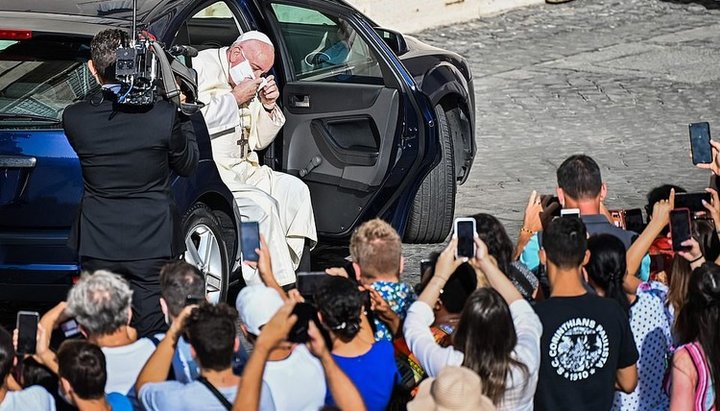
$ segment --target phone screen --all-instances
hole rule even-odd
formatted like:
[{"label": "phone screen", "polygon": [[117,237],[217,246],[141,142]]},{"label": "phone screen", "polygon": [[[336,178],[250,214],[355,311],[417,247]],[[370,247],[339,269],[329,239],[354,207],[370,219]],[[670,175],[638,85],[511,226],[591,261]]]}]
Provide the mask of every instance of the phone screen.
[{"label": "phone screen", "polygon": [[60,324],[60,327],[65,337],[68,338],[78,335],[80,332],[79,327],[77,323],[74,319],[70,319]]},{"label": "phone screen", "polygon": [[258,262],[259,258],[255,250],[260,248],[259,233],[259,226],[257,222],[243,222],[241,225],[241,246],[244,261]]},{"label": "phone screen", "polygon": [[710,141],[710,130],[709,123],[705,122],[693,123],[689,125],[689,130],[691,146],[693,164],[710,163],[712,162],[712,151]]},{"label": "phone screen", "polygon": [[316,293],[320,290],[329,275],[324,272],[299,272],[297,275],[297,283],[296,283],[298,291],[301,295],[307,299],[312,299]]},{"label": "phone screen", "polygon": [[317,316],[317,311],[312,304],[300,302],[302,303],[297,303],[293,309],[293,314],[297,315],[297,320],[291,329],[288,335],[288,341],[298,343],[304,343],[309,341],[308,328],[309,330],[309,322],[314,320]]},{"label": "phone screen", "polygon": [[690,229],[690,217],[689,210],[685,209],[676,209],[671,211],[670,216],[670,227],[672,240],[673,250],[678,251],[685,250],[687,247],[680,245],[685,241],[691,238]]},{"label": "phone screen", "polygon": [[711,194],[707,192],[700,192],[696,193],[677,193],[675,197],[675,208],[687,208],[692,212],[703,211],[707,210],[702,203],[704,199],[709,205],[712,200]]},{"label": "phone screen", "polygon": [[644,230],[645,226],[641,209],[637,208],[633,209],[629,209],[625,211],[625,215],[624,219],[625,223],[625,229],[636,233],[640,233]]},{"label": "phone screen", "polygon": [[34,354],[36,350],[36,342],[39,317],[39,312],[20,311],[17,315],[17,323],[18,335],[17,352],[20,354]]},{"label": "phone screen", "polygon": [[457,246],[457,257],[474,257],[475,253],[474,234],[475,236],[475,226],[474,221],[461,220],[456,222]]},{"label": "phone screen", "polygon": [[579,218],[580,216],[580,210],[576,208],[571,208],[569,209],[562,209],[560,213],[561,217],[572,217]]},{"label": "phone screen", "polygon": [[432,262],[432,261],[428,259],[424,259],[420,261],[420,273],[421,277],[431,268]]}]

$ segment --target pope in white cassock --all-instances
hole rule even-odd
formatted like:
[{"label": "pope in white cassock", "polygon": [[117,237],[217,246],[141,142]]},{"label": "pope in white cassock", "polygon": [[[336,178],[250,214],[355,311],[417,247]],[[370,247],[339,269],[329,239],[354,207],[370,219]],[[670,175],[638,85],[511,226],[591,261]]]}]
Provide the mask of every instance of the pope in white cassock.
[{"label": "pope in white cassock", "polygon": [[[307,243],[311,248],[318,241],[309,190],[306,185],[296,177],[275,171],[259,163],[256,151],[266,148],[274,139],[286,120],[276,101],[280,94],[273,77],[262,78],[261,74],[269,72],[274,62],[274,47],[268,36],[256,31],[243,33],[230,47],[202,50],[192,61],[192,67],[197,71],[199,87],[198,100],[206,104],[202,110],[211,138],[212,151],[222,179],[233,193],[243,221],[258,221],[269,246],[275,276],[280,285],[295,283],[295,274]],[[243,275],[248,285],[262,283],[258,273],[249,267],[243,265]]]}]

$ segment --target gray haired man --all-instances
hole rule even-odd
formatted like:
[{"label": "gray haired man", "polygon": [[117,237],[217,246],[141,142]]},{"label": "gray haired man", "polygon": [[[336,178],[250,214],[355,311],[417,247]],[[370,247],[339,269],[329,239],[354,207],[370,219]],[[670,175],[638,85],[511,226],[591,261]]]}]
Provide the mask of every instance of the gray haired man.
[{"label": "gray haired man", "polygon": [[[68,318],[73,316],[88,341],[100,347],[106,358],[107,380],[105,387],[105,393],[117,392],[134,396],[131,390],[142,367],[155,349],[155,344],[148,338],[138,338],[136,330],[129,325],[132,317],[132,291],[127,281],[118,275],[104,270],[100,270],[93,273],[83,273],[81,280],[70,289],[66,303],[62,302],[45,314],[40,321],[43,330],[51,330]],[[50,333],[40,333],[45,341],[38,341],[38,347],[47,347]]]}]

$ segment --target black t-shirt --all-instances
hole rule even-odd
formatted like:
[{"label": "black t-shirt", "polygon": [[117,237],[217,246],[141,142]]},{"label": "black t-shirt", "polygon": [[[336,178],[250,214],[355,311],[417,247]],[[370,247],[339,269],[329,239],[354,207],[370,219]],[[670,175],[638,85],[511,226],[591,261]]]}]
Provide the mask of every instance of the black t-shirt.
[{"label": "black t-shirt", "polygon": [[537,304],[535,309],[543,325],[543,334],[541,340],[541,362],[538,384],[535,396],[535,410],[591,410],[606,411],[610,409],[612,404],[617,370],[636,363],[638,354],[630,328],[627,316],[617,302],[611,299],[589,294],[575,297],[552,297]]}]

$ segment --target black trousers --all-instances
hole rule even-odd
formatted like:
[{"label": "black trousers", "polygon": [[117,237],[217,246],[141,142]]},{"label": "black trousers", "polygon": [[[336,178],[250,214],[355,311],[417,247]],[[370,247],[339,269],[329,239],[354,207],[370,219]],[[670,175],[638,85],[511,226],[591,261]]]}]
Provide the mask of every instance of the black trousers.
[{"label": "black trousers", "polygon": [[131,261],[112,261],[85,257],[81,257],[82,270],[91,272],[102,269],[107,270],[120,275],[128,281],[133,292],[132,301],[132,316],[131,325],[136,328],[140,337],[144,337],[168,330],[159,302],[160,294],[159,274],[163,264],[177,259],[168,257]]}]

